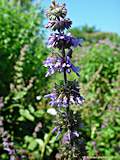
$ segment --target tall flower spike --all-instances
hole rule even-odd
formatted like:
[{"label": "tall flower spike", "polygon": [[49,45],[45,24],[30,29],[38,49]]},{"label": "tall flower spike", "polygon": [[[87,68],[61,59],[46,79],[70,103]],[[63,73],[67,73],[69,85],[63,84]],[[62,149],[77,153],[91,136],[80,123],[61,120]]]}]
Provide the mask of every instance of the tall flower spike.
[{"label": "tall flower spike", "polygon": [[57,111],[56,118],[58,118],[56,122],[56,126],[53,130],[52,133],[56,132],[57,130],[57,134],[56,138],[60,135],[61,131],[62,133],[64,132],[62,143],[64,146],[65,150],[63,151],[63,157],[60,157],[67,160],[67,158],[72,159],[74,159],[77,155],[77,159],[80,159],[81,154],[82,156],[80,143],[81,139],[79,129],[80,131],[80,125],[79,116],[75,116],[73,111],[70,107],[70,105],[75,105],[80,106],[84,102],[84,98],[82,97],[80,93],[79,84],[76,80],[70,81],[68,81],[68,77],[67,76],[69,72],[69,74],[73,71],[77,76],[81,76],[79,74],[80,69],[74,65],[71,61],[71,59],[73,56],[73,52],[75,47],[81,46],[82,40],[78,38],[73,37],[70,33],[65,34],[65,30],[69,29],[72,25],[72,21],[68,18],[66,18],[67,12],[67,10],[65,4],[59,5],[61,4],[57,4],[55,0],[53,0],[49,8],[46,13],[47,16],[49,20],[47,25],[45,27],[52,30],[54,32],[49,36],[48,41],[48,43],[47,43],[49,47],[55,49],[57,48],[59,53],[48,57],[44,62],[44,66],[48,68],[48,70],[45,76],[47,77],[57,72],[63,73],[63,78],[65,79],[59,83],[61,84],[56,84],[52,92],[52,93],[45,95],[45,98],[47,98],[50,100],[49,105],[56,108],[54,109]]}]

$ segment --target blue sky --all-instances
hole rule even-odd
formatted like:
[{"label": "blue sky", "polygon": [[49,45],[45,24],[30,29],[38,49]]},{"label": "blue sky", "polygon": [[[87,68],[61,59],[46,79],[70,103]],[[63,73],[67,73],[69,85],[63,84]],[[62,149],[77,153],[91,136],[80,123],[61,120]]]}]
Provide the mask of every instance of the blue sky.
[{"label": "blue sky", "polygon": [[[90,26],[94,26],[97,28],[95,29],[100,29],[101,31],[114,32],[118,33],[120,36],[120,0],[57,0],[57,2],[64,3],[62,2],[66,3],[68,11],[68,17],[72,19],[73,23],[72,27],[78,27],[86,24]],[[43,5],[46,9],[50,4],[51,0],[42,0]]]}]

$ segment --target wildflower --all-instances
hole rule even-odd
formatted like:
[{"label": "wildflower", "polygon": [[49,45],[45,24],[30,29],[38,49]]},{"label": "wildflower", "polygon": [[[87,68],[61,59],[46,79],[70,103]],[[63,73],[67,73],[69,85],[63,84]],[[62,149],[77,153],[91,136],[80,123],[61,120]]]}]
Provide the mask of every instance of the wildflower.
[{"label": "wildflower", "polygon": [[49,98],[52,100],[48,103],[52,106],[54,106],[58,107],[56,106],[61,107],[66,107],[68,105],[67,102],[66,96],[63,96],[65,95],[61,93],[59,96],[58,93],[52,93],[44,96],[46,97],[44,98]]},{"label": "wildflower", "polygon": [[56,138],[57,139],[61,133],[62,132],[62,128],[60,128],[57,133]]},{"label": "wildflower", "polygon": [[[76,67],[71,63],[70,58],[68,55],[66,58],[66,66],[68,66],[68,69],[71,68],[73,72],[75,72],[79,77],[80,75],[79,74],[80,68],[78,67]],[[68,70],[67,70],[67,71],[68,71]]]},{"label": "wildflower", "polygon": [[58,126],[56,127],[52,130],[52,133],[56,132],[58,130]]},{"label": "wildflower", "polygon": [[57,71],[61,71],[61,67],[62,59],[58,57],[49,57],[45,60],[47,61],[44,61],[44,66],[47,67],[48,67],[48,72],[46,73],[46,77],[47,77],[53,74]]},{"label": "wildflower", "polygon": [[52,106],[61,107],[67,107],[69,103],[70,104],[74,104],[79,105],[77,104],[81,105],[84,101],[84,98],[80,95],[79,90],[79,89],[78,85],[76,81],[71,82],[70,80],[68,83],[68,84],[61,86],[57,85],[56,89],[55,87],[53,91],[53,92],[47,95],[45,95],[45,98],[49,98],[52,100],[48,103]]},{"label": "wildflower", "polygon": [[56,72],[63,72],[65,67],[66,70],[68,74],[69,72],[70,74],[71,70],[77,74],[79,77],[79,69],[80,71],[79,67],[76,67],[71,63],[69,55],[68,57],[67,55],[66,60],[64,58],[60,57],[49,57],[45,60],[47,61],[44,61],[44,66],[49,68],[48,69],[48,70],[45,76],[47,77],[55,73]]},{"label": "wildflower", "polygon": [[61,33],[62,34],[55,33],[53,34],[51,34],[48,40],[48,45],[51,47],[58,48],[62,48],[64,45],[64,48],[67,48],[74,47],[74,48],[78,46],[81,46],[81,39],[80,39],[73,37],[69,34],[65,35]]},{"label": "wildflower", "polygon": [[68,143],[75,138],[78,138],[79,137],[79,133],[76,131],[68,131],[68,132],[64,134],[62,141],[63,145],[64,144]]},{"label": "wildflower", "polygon": [[[49,113],[53,115],[58,115],[58,121],[56,121],[56,126],[53,130],[52,133],[56,132],[57,130],[57,134],[56,139],[60,135],[63,129],[67,131],[66,132],[63,137],[63,144],[70,144],[68,148],[66,146],[65,154],[69,148],[68,154],[69,153],[68,157],[73,158],[71,154],[71,152],[74,156],[78,157],[78,152],[80,156],[81,154],[81,149],[82,151],[81,144],[79,139],[81,133],[77,131],[76,130],[77,126],[79,129],[80,125],[78,122],[79,118],[74,116],[72,109],[68,106],[73,105],[80,105],[84,102],[84,98],[80,95],[80,90],[78,82],[76,80],[70,81],[68,81],[68,79],[67,74],[71,72],[72,70],[77,76],[81,76],[79,74],[80,68],[75,66],[71,61],[72,56],[74,48],[78,47],[76,46],[81,46],[82,40],[82,39],[77,38],[73,37],[70,33],[66,34],[65,34],[64,30],[70,28],[72,23],[72,21],[68,18],[66,18],[67,10],[65,6],[65,4],[60,5],[55,2],[55,0],[52,0],[52,3],[46,14],[49,19],[49,20],[48,24],[44,27],[49,28],[55,32],[50,35],[48,41],[48,46],[52,48],[56,48],[59,50],[59,54],[52,55],[52,56],[47,58],[44,62],[44,66],[49,68],[45,76],[47,77],[57,72],[63,72],[64,80],[60,81],[60,85],[56,84],[51,94],[45,95],[45,98],[49,98],[50,100],[49,105],[56,107],[55,110],[52,108],[47,111]],[[77,153],[75,156],[75,152]],[[69,145],[64,145],[67,146]]]},{"label": "wildflower", "polygon": [[50,94],[43,96],[46,98],[51,98],[51,100],[55,100],[56,98],[56,93],[54,92]]}]

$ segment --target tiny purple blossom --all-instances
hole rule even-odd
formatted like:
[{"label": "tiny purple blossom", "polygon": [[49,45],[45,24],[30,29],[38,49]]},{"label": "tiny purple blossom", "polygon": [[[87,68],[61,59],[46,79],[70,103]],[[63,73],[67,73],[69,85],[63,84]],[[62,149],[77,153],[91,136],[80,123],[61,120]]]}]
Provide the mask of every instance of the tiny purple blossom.
[{"label": "tiny purple blossom", "polygon": [[79,133],[76,131],[72,131],[74,132],[70,131],[66,133],[65,133],[63,137],[62,143],[64,144],[68,143],[73,139],[79,137]]},{"label": "tiny purple blossom", "polygon": [[65,107],[67,107],[67,100],[64,95],[64,98],[62,94],[60,95],[56,95],[58,94],[54,92],[50,94],[44,96],[45,98],[49,98],[52,100],[48,103],[52,106]]},{"label": "tiny purple blossom", "polygon": [[56,93],[52,93],[44,96],[45,98],[49,98],[53,100],[56,99]]},{"label": "tiny purple blossom", "polygon": [[62,131],[62,129],[61,127],[58,131],[57,135],[56,136],[56,140],[58,138]]},{"label": "tiny purple blossom", "polygon": [[55,127],[52,131],[52,133],[56,132],[58,129],[58,127]]},{"label": "tiny purple blossom", "polygon": [[44,62],[44,66],[47,67],[48,67],[48,71],[45,76],[47,77],[53,74],[58,71],[61,71],[62,67],[61,68],[62,62],[63,61],[61,57],[48,57]]},{"label": "tiny purple blossom", "polygon": [[75,72],[79,77],[80,75],[79,74],[80,68],[78,67],[76,67],[71,63],[70,58],[68,55],[66,58],[66,65],[67,63],[74,73]]},{"label": "tiny purple blossom", "polygon": [[6,131],[2,134],[3,146],[4,150],[7,151],[10,156],[13,155],[13,157],[16,153],[16,149],[15,151],[13,142],[10,141],[10,138],[7,132]]}]

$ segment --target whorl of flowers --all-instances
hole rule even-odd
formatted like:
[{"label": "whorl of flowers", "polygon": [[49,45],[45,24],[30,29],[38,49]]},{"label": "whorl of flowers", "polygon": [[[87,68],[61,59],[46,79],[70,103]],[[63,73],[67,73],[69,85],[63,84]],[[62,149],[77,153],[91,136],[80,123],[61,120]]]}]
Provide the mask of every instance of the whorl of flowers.
[{"label": "whorl of flowers", "polygon": [[72,104],[79,105],[77,104],[81,105],[84,101],[84,98],[80,95],[79,90],[79,86],[77,81],[68,81],[65,86],[64,84],[58,85],[56,83],[55,89],[54,87],[53,92],[45,96],[46,98],[50,98],[52,100],[48,103],[52,106],[65,107],[66,107],[71,104],[72,106]]},{"label": "whorl of flowers", "polygon": [[65,59],[62,57],[50,56],[52,57],[48,57],[44,62],[44,66],[47,67],[48,67],[48,72],[47,70],[46,77],[47,77],[53,74],[58,71],[59,72],[63,72],[64,70],[65,68],[66,70],[66,72],[69,73],[71,72],[71,70],[77,74],[79,77],[79,69],[80,71],[79,67],[76,67],[72,64],[69,56],[66,56],[66,59]]},{"label": "whorl of flowers", "polygon": [[[50,100],[49,104],[56,109],[58,117],[59,117],[59,122],[57,122],[56,126],[53,130],[53,132],[57,131],[57,138],[64,129],[65,133],[63,137],[63,144],[70,144],[71,147],[70,150],[73,150],[73,146],[79,148],[78,140],[76,141],[74,140],[80,138],[79,129],[79,125],[77,121],[77,117],[73,116],[73,113],[70,108],[70,105],[80,105],[84,102],[84,98],[80,95],[80,91],[79,84],[76,80],[70,81],[67,80],[67,74],[70,74],[72,70],[77,76],[81,76],[79,74],[80,69],[77,67],[72,63],[73,51],[75,47],[81,46],[81,39],[76,38],[74,37],[69,33],[65,34],[65,30],[69,29],[71,27],[72,21],[68,18],[66,18],[67,12],[67,10],[65,4],[60,5],[55,2],[55,0],[53,0],[49,8],[46,13],[47,16],[49,20],[48,24],[45,27],[52,30],[54,32],[49,36],[48,41],[48,46],[55,49],[55,53],[48,57],[44,62],[44,66],[48,68],[48,70],[45,76],[47,77],[57,72],[59,72],[63,73],[64,78],[65,79],[59,83],[61,84],[56,84],[52,92],[52,93],[45,95],[45,98],[49,98]],[[77,150],[79,152],[80,152],[78,148]],[[56,51],[57,48],[57,53]]]}]

